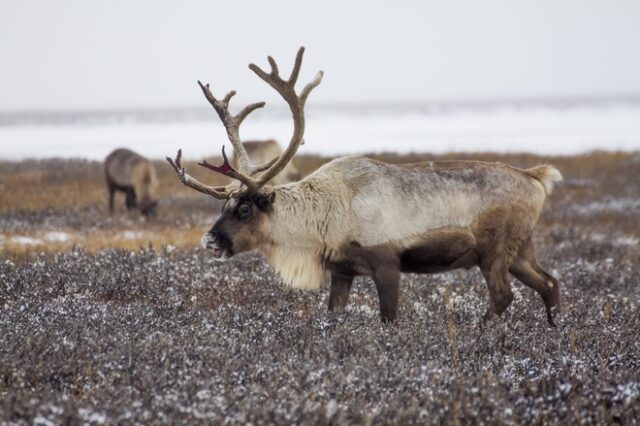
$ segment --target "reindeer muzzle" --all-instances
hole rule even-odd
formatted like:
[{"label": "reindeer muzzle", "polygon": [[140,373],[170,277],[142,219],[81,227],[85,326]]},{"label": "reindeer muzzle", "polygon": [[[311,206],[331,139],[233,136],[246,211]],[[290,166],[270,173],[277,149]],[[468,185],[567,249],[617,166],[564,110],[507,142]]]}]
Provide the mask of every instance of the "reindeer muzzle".
[{"label": "reindeer muzzle", "polygon": [[230,240],[221,234],[213,234],[209,232],[204,234],[201,240],[202,246],[207,249],[211,250],[213,255],[214,259],[219,260],[225,260],[232,256]]}]

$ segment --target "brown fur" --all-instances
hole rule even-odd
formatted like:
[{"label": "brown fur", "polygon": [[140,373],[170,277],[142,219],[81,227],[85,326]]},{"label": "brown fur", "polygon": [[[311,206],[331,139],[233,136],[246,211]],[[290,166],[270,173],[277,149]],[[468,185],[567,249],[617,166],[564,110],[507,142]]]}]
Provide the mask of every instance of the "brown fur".
[{"label": "brown fur", "polygon": [[397,311],[399,272],[424,273],[435,273],[461,268],[467,269],[478,265],[488,285],[491,305],[484,319],[489,319],[494,313],[500,315],[511,303],[513,296],[507,276],[508,272],[538,293],[544,301],[549,322],[553,327],[553,308],[559,308],[560,299],[558,281],[539,267],[529,232],[534,218],[527,218],[527,211],[517,206],[509,206],[488,212],[469,229],[461,228],[442,228],[430,231],[424,234],[419,245],[405,249],[392,246],[364,247],[354,241],[343,248],[342,260],[337,262],[327,261],[325,265],[331,273],[331,292],[329,300],[329,310],[344,310],[353,278],[357,275],[371,275],[379,292],[382,321],[394,321]]},{"label": "brown fur", "polygon": [[142,214],[146,215],[153,214],[157,203],[155,196],[155,190],[157,186],[157,178],[155,168],[152,162],[140,155],[128,149],[122,148],[115,150],[108,155],[105,160],[105,172],[106,180],[109,196],[109,206],[110,212],[113,212],[114,206],[114,197],[116,191],[124,192],[126,196],[125,205],[128,210],[135,208],[139,209]]}]

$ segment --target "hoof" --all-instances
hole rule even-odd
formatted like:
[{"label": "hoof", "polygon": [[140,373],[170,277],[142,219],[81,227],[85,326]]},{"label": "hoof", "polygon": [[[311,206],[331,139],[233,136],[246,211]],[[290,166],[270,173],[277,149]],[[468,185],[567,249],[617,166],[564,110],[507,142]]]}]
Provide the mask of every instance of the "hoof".
[{"label": "hoof", "polygon": [[555,307],[547,307],[546,310],[548,322],[549,323],[551,327],[557,327],[554,320],[555,317],[559,311],[559,309]]}]

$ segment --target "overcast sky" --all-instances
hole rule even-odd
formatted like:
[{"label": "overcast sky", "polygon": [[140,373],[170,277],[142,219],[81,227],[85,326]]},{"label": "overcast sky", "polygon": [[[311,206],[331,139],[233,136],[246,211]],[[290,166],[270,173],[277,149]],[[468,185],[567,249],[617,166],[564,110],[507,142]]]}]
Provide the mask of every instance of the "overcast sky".
[{"label": "overcast sky", "polygon": [[246,68],[250,61],[267,68],[266,56],[272,54],[287,73],[299,45],[307,48],[301,80],[309,80],[320,68],[326,72],[322,85],[312,94],[316,102],[429,101],[613,96],[640,96],[640,1],[601,0],[443,1],[382,1],[350,2],[345,0],[299,1],[116,1],[64,0],[52,1],[0,0],[0,111],[68,109],[156,108],[202,106],[203,98],[195,82],[198,78],[210,82],[216,95],[236,88],[241,102],[275,99],[272,91]]}]

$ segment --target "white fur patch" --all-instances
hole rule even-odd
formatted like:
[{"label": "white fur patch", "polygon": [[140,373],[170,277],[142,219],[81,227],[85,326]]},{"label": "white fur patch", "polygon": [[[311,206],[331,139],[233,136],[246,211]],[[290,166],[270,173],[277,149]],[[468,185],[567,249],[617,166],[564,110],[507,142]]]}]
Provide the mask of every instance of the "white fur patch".
[{"label": "white fur patch", "polygon": [[307,290],[320,288],[324,280],[325,275],[325,271],[320,262],[319,254],[309,250],[301,249],[297,247],[279,245],[273,247],[265,254],[271,264],[287,286],[294,288],[303,289]]},{"label": "white fur patch", "polygon": [[387,189],[382,183],[376,190],[365,194],[359,194],[353,201],[353,207],[356,218],[355,223],[354,240],[365,246],[369,246],[397,242],[404,246],[409,246],[414,243],[413,238],[417,238],[426,231],[449,226],[465,227],[470,225],[477,216],[476,208],[480,203],[479,195],[455,191],[444,193],[425,194],[418,191],[413,194],[394,194],[391,185]]},{"label": "white fur patch", "polygon": [[[403,246],[410,246],[426,231],[448,226],[465,227],[470,226],[484,207],[482,194],[463,180],[445,179],[428,167],[412,170],[362,159],[354,161],[350,168],[345,170],[345,174],[354,187],[355,195],[352,200],[352,239],[365,246],[369,246],[396,242]],[[466,174],[465,179],[472,179],[474,171],[470,169],[456,171],[461,175]]]},{"label": "white fur patch", "polygon": [[563,176],[561,174],[556,168],[551,166],[547,166],[546,173],[543,182],[547,194],[551,194],[553,190],[554,184],[556,182],[560,182],[563,180]]}]

